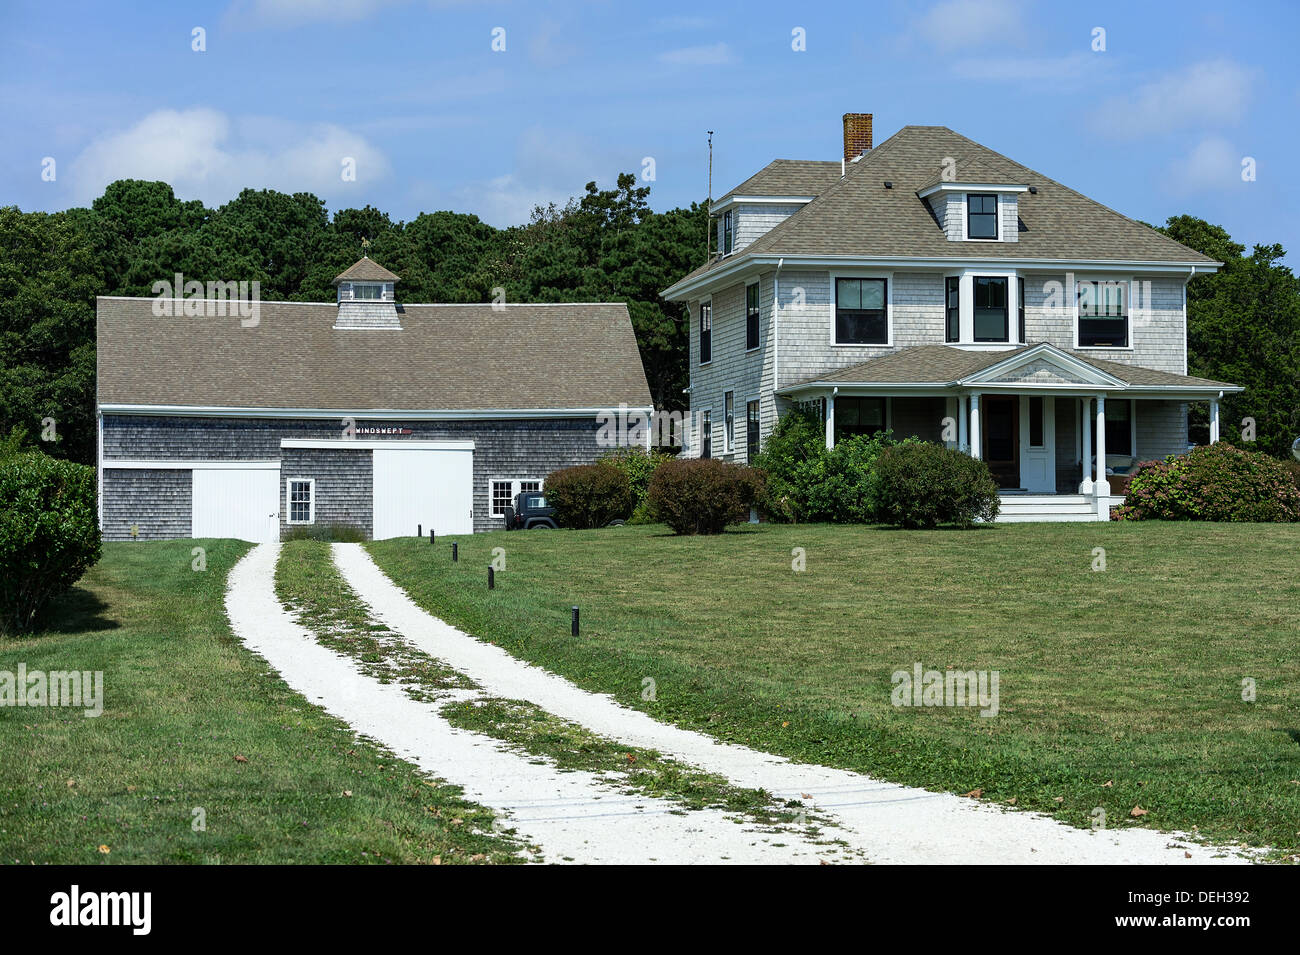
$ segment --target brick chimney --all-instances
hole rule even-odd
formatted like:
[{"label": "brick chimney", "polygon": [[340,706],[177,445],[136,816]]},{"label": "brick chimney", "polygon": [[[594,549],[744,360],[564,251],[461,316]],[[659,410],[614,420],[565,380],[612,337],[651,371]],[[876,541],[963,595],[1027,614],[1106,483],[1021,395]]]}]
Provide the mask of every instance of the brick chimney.
[{"label": "brick chimney", "polygon": [[843,137],[844,159],[847,163],[857,158],[864,152],[872,148],[872,123],[873,113],[845,113],[843,117]]}]

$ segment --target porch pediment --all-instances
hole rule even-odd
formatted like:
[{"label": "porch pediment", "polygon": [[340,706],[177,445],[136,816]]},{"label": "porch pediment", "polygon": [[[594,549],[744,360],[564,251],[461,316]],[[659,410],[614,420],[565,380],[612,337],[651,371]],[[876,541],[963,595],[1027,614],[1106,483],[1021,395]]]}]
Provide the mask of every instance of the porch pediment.
[{"label": "porch pediment", "polygon": [[1015,385],[1029,387],[1083,387],[1105,389],[1121,389],[1126,387],[1126,382],[1082,360],[1046,343],[1025,349],[959,380],[959,384],[964,386],[985,385]]}]

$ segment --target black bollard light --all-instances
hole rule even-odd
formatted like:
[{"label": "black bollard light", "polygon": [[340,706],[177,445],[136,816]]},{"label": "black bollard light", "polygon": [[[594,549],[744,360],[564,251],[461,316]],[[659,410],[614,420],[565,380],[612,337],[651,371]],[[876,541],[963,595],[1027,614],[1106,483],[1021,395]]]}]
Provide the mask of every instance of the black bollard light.
[{"label": "black bollard light", "polygon": [[488,577],[488,589],[491,590],[495,588],[494,577],[494,569],[490,564],[487,569]]},{"label": "black bollard light", "polygon": [[458,559],[458,543],[453,541],[452,546],[452,561],[457,563]]},{"label": "black bollard light", "polygon": [[571,635],[575,637],[579,635],[579,607],[574,605],[571,609],[572,614],[571,623]]},{"label": "black bollard light", "polygon": [[429,535],[429,542],[432,546],[435,542],[435,530],[431,527]]},{"label": "black bollard light", "polygon": [[423,536],[422,529],[422,524],[417,524],[417,538],[421,538]]}]

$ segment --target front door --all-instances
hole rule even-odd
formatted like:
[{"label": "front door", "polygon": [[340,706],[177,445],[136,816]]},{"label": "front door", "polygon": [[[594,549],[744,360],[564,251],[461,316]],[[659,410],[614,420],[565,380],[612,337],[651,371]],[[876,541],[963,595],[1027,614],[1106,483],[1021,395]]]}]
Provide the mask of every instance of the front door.
[{"label": "front door", "polygon": [[980,402],[983,421],[983,457],[999,487],[1005,489],[1020,489],[1019,448],[1019,396],[993,395],[984,395]]},{"label": "front door", "polygon": [[1028,395],[1019,397],[1020,419],[1019,433],[1020,449],[1020,483],[1025,490],[1034,493],[1054,494],[1056,490],[1055,445],[1055,398],[1051,396]]}]

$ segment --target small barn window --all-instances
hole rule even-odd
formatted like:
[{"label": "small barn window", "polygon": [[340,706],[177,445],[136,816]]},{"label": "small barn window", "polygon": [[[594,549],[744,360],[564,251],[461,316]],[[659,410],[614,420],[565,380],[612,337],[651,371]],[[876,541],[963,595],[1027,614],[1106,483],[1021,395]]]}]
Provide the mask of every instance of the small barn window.
[{"label": "small barn window", "polygon": [[314,524],[314,479],[289,479],[286,483],[287,487],[288,509],[288,524]]}]

